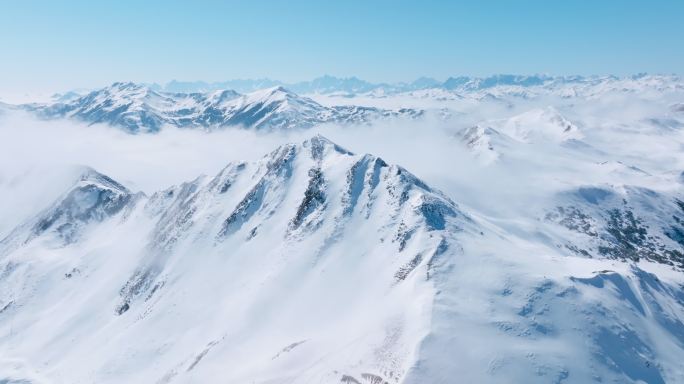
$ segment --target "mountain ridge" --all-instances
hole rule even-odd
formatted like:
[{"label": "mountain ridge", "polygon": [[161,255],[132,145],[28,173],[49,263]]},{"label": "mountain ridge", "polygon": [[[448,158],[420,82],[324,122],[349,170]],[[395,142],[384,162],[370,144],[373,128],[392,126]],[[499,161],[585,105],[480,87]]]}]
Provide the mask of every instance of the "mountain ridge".
[{"label": "mountain ridge", "polygon": [[[370,82],[354,76],[348,77],[339,77],[326,75],[310,80],[295,82],[285,82],[267,79],[250,79],[213,82],[179,82],[174,80],[164,85],[156,84],[149,85],[155,90],[164,91],[182,90],[184,92],[217,90],[218,89],[234,89],[240,92],[249,92],[274,86],[283,86],[301,94],[318,93],[325,94],[339,92],[351,94],[367,93],[376,90],[383,90],[387,92],[407,92],[435,88],[450,90],[472,91],[493,88],[499,86],[520,86],[525,87],[546,85],[573,84],[594,84],[625,81],[656,81],[660,79],[681,82],[681,76],[673,74],[651,74],[640,73],[626,76],[604,75],[591,75],[587,76],[575,75],[558,76],[543,74],[522,75],[506,74],[496,74],[489,76],[454,76],[441,81],[428,77],[422,77],[410,82],[398,82],[394,83],[380,82]],[[183,88],[176,85],[183,84]]]},{"label": "mountain ridge", "polygon": [[[104,175],[88,169],[67,192],[29,224],[55,215],[83,225],[82,231],[62,242],[61,222],[44,226],[24,225],[17,228],[27,241],[2,253],[0,286],[6,294],[0,319],[11,315],[19,336],[23,321],[42,332],[76,335],[86,329],[108,325],[97,333],[110,341],[101,340],[105,350],[122,343],[157,361],[166,361],[158,368],[135,373],[158,381],[187,380],[198,375],[211,377],[219,356],[237,356],[233,345],[245,345],[240,329],[264,341],[265,364],[276,377],[292,377],[280,364],[293,364],[303,370],[323,381],[339,380],[346,376],[404,377],[410,368],[412,351],[427,324],[423,308],[429,307],[428,282],[440,259],[457,251],[452,234],[474,226],[453,202],[404,169],[370,155],[355,155],[319,135],[300,143],[283,145],[255,163],[234,162],[212,177],[202,177],[148,196],[96,199],[83,198],[85,209],[72,201],[73,192],[96,185],[96,196],[115,190],[128,197],[133,193]],[[203,325],[194,331],[204,335],[191,339],[178,338],[177,344],[166,352],[143,352],[146,343],[159,344],[147,338],[161,325],[180,334],[200,312],[208,321],[225,324],[214,329]],[[316,355],[338,349],[340,341],[329,337],[339,332],[360,335],[349,315],[337,314],[336,305],[357,308],[352,316],[371,319],[354,346],[362,365],[351,364],[344,355],[333,354],[323,363]],[[94,373],[61,370],[73,355],[48,355],[57,374],[103,381],[119,380],[108,375],[110,362],[91,354]],[[226,306],[196,305],[181,298],[186,294],[225,301]],[[363,300],[347,289],[347,279],[374,282],[365,288]],[[283,335],[259,314],[266,310],[291,334]],[[52,309],[54,322],[47,322],[30,315],[38,308]],[[261,376],[260,369],[233,372],[232,380]],[[415,305],[402,306],[402,296],[417,291]],[[381,297],[388,313],[374,314],[371,310]],[[268,292],[289,292],[279,305]],[[303,310],[311,305],[322,309],[312,317]],[[307,331],[300,324],[313,321],[321,327]],[[89,341],[81,338],[76,349],[92,347]],[[387,352],[381,357],[373,351],[384,344]],[[114,357],[115,365],[127,360],[122,356]],[[75,298],[77,290],[85,290],[89,294]],[[329,371],[330,365],[340,368],[345,373]],[[393,341],[388,345],[385,336],[394,333]],[[0,334],[5,335],[5,322],[0,322]],[[107,211],[107,215],[81,214]],[[109,210],[115,200],[123,202]],[[189,359],[183,355],[197,349]],[[48,303],[55,299],[60,309]]]},{"label": "mountain ridge", "polygon": [[[684,204],[670,201],[671,196],[633,188],[623,197],[619,188],[585,186],[564,192],[542,220],[549,243],[518,235],[455,202],[403,168],[370,154],[358,155],[319,135],[298,143],[284,144],[254,162],[233,161],[213,176],[202,176],[146,196],[86,167],[68,190],[0,243],[0,344],[31,363],[10,376],[14,381],[56,376],[69,381],[121,382],[189,382],[213,378],[220,372],[228,382],[294,382],[400,383],[449,382],[455,377],[493,382],[526,376],[526,369],[538,372],[532,381],[542,383],[566,378],[661,382],[682,377],[674,356],[684,349],[682,297],[677,289],[684,256],[664,253],[660,246],[676,247],[683,229],[677,219],[662,221],[662,212]],[[481,337],[497,342],[470,350]],[[234,370],[225,371],[225,361],[240,362]],[[604,210],[596,204],[605,199],[611,202]],[[468,364],[454,364],[454,356]],[[601,351],[602,360],[591,351]]]},{"label": "mountain ridge", "polygon": [[197,128],[209,130],[233,126],[261,130],[280,130],[303,129],[325,123],[360,124],[379,119],[402,116],[412,118],[420,116],[423,111],[410,109],[386,110],[370,107],[347,106],[337,107],[326,107],[309,98],[298,95],[279,85],[242,95],[232,90],[221,90],[204,93],[163,93],[141,84],[116,82],[110,86],[67,101],[50,104],[26,104],[23,108],[44,118],[71,118],[92,124],[105,123],[122,128],[130,133],[145,132],[156,132],[168,125],[184,128]]}]

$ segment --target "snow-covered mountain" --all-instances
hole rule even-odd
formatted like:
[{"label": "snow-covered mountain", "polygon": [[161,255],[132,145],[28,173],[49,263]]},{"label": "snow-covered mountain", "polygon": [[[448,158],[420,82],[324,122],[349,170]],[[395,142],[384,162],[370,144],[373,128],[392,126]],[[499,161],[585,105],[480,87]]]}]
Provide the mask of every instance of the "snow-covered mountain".
[{"label": "snow-covered mountain", "polygon": [[[432,112],[446,120],[463,109],[469,109],[481,103],[510,107],[539,100],[554,104],[556,100],[581,101],[619,95],[657,95],[684,91],[684,83],[678,76],[650,75],[638,75],[629,77],[599,76],[588,77],[574,76],[557,77],[541,76],[498,75],[484,78],[464,77],[450,78],[442,83],[425,77],[410,83],[386,84],[374,84],[355,78],[340,78],[326,76],[309,81],[284,85],[280,82],[262,79],[251,81],[246,80],[215,83],[189,83],[173,82],[165,86],[128,83],[119,83],[84,94],[79,91],[55,95],[50,103],[23,104],[23,109],[33,112],[44,118],[73,118],[90,124],[103,123],[120,127],[130,132],[156,132],[165,125],[210,130],[222,127],[235,126],[264,130],[278,130],[311,127],[327,123],[352,124],[367,124],[379,119],[398,118],[416,118]],[[545,111],[535,112],[546,114],[549,119],[565,118],[548,106]],[[249,92],[242,94],[224,87],[233,86]],[[673,114],[678,114],[677,103],[671,106]],[[538,117],[521,115],[521,119]],[[672,121],[661,121],[666,125]]]},{"label": "snow-covered mountain", "polygon": [[562,115],[559,111],[552,107],[534,109],[498,122],[492,122],[499,130],[520,141],[524,142],[528,142],[536,140],[549,140],[559,142],[575,139],[582,139],[582,134],[580,130],[577,126]]},{"label": "snow-covered mountain", "polygon": [[[283,145],[256,162],[232,162],[214,176],[203,176],[147,196],[91,169],[84,169],[52,204],[14,229],[0,244],[0,377],[11,382],[110,382],[171,383],[220,381],[231,383],[307,383],[598,382],[678,382],[684,380],[681,357],[684,353],[683,239],[684,199],[678,190],[660,191],[617,185],[588,185],[569,187],[529,210],[540,217],[535,228],[527,230],[523,221],[507,222],[458,204],[403,168],[372,155],[356,155],[319,135],[300,143]],[[469,131],[467,146],[497,146],[497,130],[477,127]],[[637,173],[645,171],[617,162],[595,163],[595,173]],[[521,149],[540,144],[512,139]]]},{"label": "snow-covered mountain", "polygon": [[491,127],[477,124],[473,126],[467,127],[460,130],[456,133],[456,137],[465,145],[467,149],[473,153],[475,157],[484,162],[489,163],[497,161],[503,154],[502,148],[508,147],[513,139],[503,134]]},{"label": "snow-covered mountain", "polygon": [[[298,145],[284,145],[256,163],[231,163],[214,177],[203,177],[148,196],[132,193],[114,180],[87,169],[57,201],[2,241],[0,337],[3,348],[36,363],[25,368],[70,381],[120,382],[123,378],[143,382],[180,382],[209,380],[230,361],[236,363],[230,372],[221,374],[229,382],[288,380],[338,381],[348,378],[404,379],[414,361],[416,349],[428,330],[431,296],[430,277],[447,256],[459,253],[456,235],[463,232],[475,233],[475,225],[453,202],[402,168],[370,155],[357,156],[319,136]],[[89,355],[87,363],[76,357],[80,351]]]},{"label": "snow-covered mountain", "polygon": [[504,119],[486,120],[472,126],[467,126],[456,130],[455,137],[477,158],[484,163],[492,163],[497,161],[508,152],[512,150],[525,151],[524,144],[548,143],[552,145],[580,143],[583,135],[579,127],[567,119],[556,109],[552,107],[536,108]]},{"label": "snow-covered mountain", "polygon": [[51,104],[26,104],[25,109],[35,112],[45,118],[72,118],[92,124],[104,123],[120,127],[130,132],[156,132],[166,125],[187,128],[215,129],[220,127],[233,126],[266,130],[306,128],[325,123],[357,124],[388,117],[416,117],[421,115],[422,111],[410,109],[384,110],[376,108],[355,106],[325,107],[308,98],[300,96],[280,86],[264,89],[243,95],[231,90],[221,90],[204,93],[168,93],[156,91],[147,86],[131,83],[115,83],[108,87],[91,92],[86,95]]}]

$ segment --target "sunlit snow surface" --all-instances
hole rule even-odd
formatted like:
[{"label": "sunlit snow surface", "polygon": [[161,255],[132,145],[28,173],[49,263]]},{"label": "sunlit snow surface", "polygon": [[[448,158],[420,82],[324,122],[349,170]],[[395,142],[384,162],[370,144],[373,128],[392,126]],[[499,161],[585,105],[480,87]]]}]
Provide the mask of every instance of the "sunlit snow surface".
[{"label": "sunlit snow surface", "polygon": [[[15,383],[518,383],[684,383],[684,176],[684,90],[678,77],[647,77],[484,87],[472,80],[449,89],[375,90],[356,94],[328,92],[301,96],[278,87],[243,95],[226,91],[171,97],[130,84],[112,86],[133,92],[116,98],[135,101],[126,111],[163,113],[158,127],[132,130],[116,121],[89,121],[74,115],[47,116],[35,107],[0,105],[0,382]],[[288,124],[180,125],[168,118],[181,99],[196,105],[269,105],[267,121]],[[339,121],[350,110],[365,111],[362,120]]]}]

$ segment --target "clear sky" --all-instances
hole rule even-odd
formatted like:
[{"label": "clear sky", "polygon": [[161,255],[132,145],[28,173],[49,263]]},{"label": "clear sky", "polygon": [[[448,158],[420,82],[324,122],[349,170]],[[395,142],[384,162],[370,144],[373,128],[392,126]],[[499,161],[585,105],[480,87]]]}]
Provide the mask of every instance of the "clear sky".
[{"label": "clear sky", "polygon": [[172,80],[218,80],[265,77],[287,81],[305,80],[325,74],[360,77],[372,81],[409,81],[423,75],[443,79],[449,76],[506,73],[588,74],[681,73],[684,66],[684,0],[492,0],[452,1],[418,0],[222,1],[174,0],[152,1],[54,1],[9,0],[0,2],[0,87],[5,90],[46,88],[59,89],[100,86],[119,80],[162,82]]}]

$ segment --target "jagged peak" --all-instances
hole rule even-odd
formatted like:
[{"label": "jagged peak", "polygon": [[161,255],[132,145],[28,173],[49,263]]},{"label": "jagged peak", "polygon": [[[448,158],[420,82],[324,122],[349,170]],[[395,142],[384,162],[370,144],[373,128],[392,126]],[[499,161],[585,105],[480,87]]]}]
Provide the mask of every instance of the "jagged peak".
[{"label": "jagged peak", "polygon": [[279,85],[249,93],[248,95],[256,97],[271,97],[277,95],[289,96],[290,95],[296,95],[284,87]]},{"label": "jagged peak", "polygon": [[[321,161],[331,154],[335,154],[349,156],[357,156],[354,153],[342,147],[319,133],[305,140],[300,144],[289,143],[281,146],[264,157],[269,164],[281,160],[289,155],[293,155],[301,149],[307,150],[313,160]],[[381,158],[370,154],[366,154],[361,157],[371,160],[376,160],[384,166],[389,167],[388,174],[403,182],[417,187],[427,192],[443,195],[442,193],[428,186],[425,182],[403,167],[395,164],[388,164]]]},{"label": "jagged peak", "polygon": [[393,164],[389,166],[390,168],[389,173],[403,182],[419,188],[427,192],[436,192],[428,186],[425,182],[403,167],[395,164]]},{"label": "jagged peak", "polygon": [[320,161],[330,154],[334,153],[344,155],[353,156],[355,154],[340,146],[322,135],[318,134],[299,143],[289,143],[281,145],[274,150],[263,156],[261,161],[266,163],[269,168],[275,163],[279,163],[292,156],[296,153],[307,153],[313,160]]},{"label": "jagged peak", "polygon": [[[83,226],[95,221],[102,221],[117,214],[145,195],[141,192],[134,194],[121,184],[109,177],[87,166],[74,168],[75,174],[73,185],[67,189],[47,207],[42,210],[36,215],[18,226],[4,239],[0,239],[0,245],[4,246],[7,252],[48,232],[53,232],[62,241],[61,245],[66,245],[77,240]],[[4,251],[0,248],[0,253]]]},{"label": "jagged peak", "polygon": [[144,86],[140,84],[139,84],[129,81],[126,82],[115,82],[110,86],[107,88],[131,89],[134,88],[141,88]]},{"label": "jagged peak", "polygon": [[298,148],[296,144],[288,143],[280,146],[263,157],[260,162],[261,164],[265,164],[267,170],[277,170],[281,169],[284,165],[288,163],[295,157]]},{"label": "jagged peak", "polygon": [[300,100],[309,102],[310,103],[316,103],[309,99],[300,96],[293,92],[288,90],[282,86],[274,86],[274,87],[258,90],[244,95],[243,99],[246,104],[255,104],[282,103],[286,103],[290,101],[296,101]]},{"label": "jagged peak", "polygon": [[145,85],[129,82],[115,82],[109,86],[92,91],[82,96],[70,99],[66,104],[76,106],[83,106],[97,104],[108,100],[116,104],[136,102],[141,103],[146,103],[146,100],[151,98],[168,99],[168,97],[160,94]]},{"label": "jagged peak", "polygon": [[111,93],[145,93],[154,92],[149,86],[132,82],[116,82],[111,85],[103,88],[101,90],[110,92]]},{"label": "jagged peak", "polygon": [[294,93],[290,91],[283,86],[282,85],[278,85],[270,88],[266,88],[269,93],[276,93],[280,92],[285,93]]},{"label": "jagged peak", "polygon": [[311,138],[306,140],[302,143],[302,147],[309,149],[311,154],[312,158],[316,160],[320,160],[331,151],[333,151],[339,154],[348,155],[354,155],[353,153],[333,142],[320,134],[317,134]]},{"label": "jagged peak", "polygon": [[[209,93],[208,98],[214,102],[221,102],[231,100],[241,96],[241,94],[233,90],[229,89],[222,89],[224,90],[219,90]],[[200,92],[199,95],[203,95]]]},{"label": "jagged peak", "polygon": [[132,192],[130,190],[120,183],[108,176],[99,172],[92,168],[87,166],[82,166],[78,179],[75,185],[89,184],[98,185],[104,187],[108,189],[116,190],[122,193],[130,194]]}]

